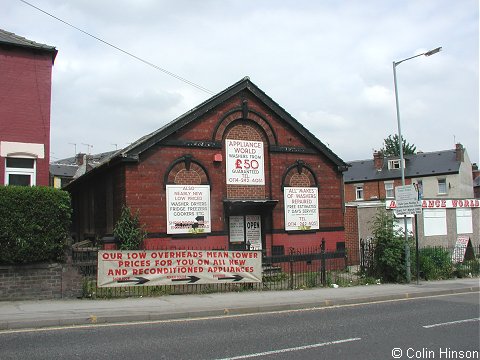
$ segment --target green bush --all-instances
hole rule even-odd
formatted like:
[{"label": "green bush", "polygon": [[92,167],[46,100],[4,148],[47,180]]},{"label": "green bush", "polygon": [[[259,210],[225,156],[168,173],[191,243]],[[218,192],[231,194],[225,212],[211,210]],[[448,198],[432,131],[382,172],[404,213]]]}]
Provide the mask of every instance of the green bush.
[{"label": "green bush", "polygon": [[373,222],[372,231],[373,238],[374,252],[371,268],[369,268],[366,275],[381,279],[385,282],[401,282],[405,281],[405,246],[404,233],[395,229],[393,215],[382,210],[377,213]]},{"label": "green bush", "polygon": [[456,275],[460,278],[479,276],[480,274],[480,261],[476,259],[471,259],[473,260],[467,260],[463,262],[455,264],[455,269]]},{"label": "green bush", "polygon": [[[432,280],[447,279],[452,278],[453,274],[453,270],[450,252],[446,249],[433,247],[434,248],[425,248],[419,249],[419,262],[420,274],[427,280]],[[415,267],[415,256],[412,256],[412,268]],[[413,250],[411,254],[415,254]]]},{"label": "green bush", "polygon": [[144,239],[146,238],[146,232],[140,224],[138,212],[134,215],[132,215],[130,210],[128,207],[124,206],[120,217],[114,228],[114,236],[120,240],[119,250],[136,250],[140,249]]},{"label": "green bush", "polygon": [[71,218],[70,196],[67,192],[53,188],[43,187],[32,187],[4,186],[0,189],[0,264],[16,264],[55,261],[63,260],[64,251],[69,233]]}]

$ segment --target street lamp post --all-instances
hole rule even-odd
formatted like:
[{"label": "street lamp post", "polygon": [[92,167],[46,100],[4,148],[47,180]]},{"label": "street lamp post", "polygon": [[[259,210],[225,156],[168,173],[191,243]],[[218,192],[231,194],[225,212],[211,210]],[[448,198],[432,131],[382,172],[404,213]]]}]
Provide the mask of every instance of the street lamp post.
[{"label": "street lamp post", "polygon": [[[405,168],[404,164],[403,143],[403,139],[401,133],[401,126],[399,105],[397,83],[396,67],[403,62],[417,57],[424,56],[430,56],[437,53],[441,51],[441,46],[432,50],[398,61],[393,61],[394,86],[396,105],[396,110],[398,133],[398,137],[400,158],[400,162],[401,176],[402,186],[405,186]],[[404,215],[405,247],[405,256],[406,276],[406,280],[409,284],[411,280],[410,261],[410,250],[408,244],[407,221],[406,215]]]}]

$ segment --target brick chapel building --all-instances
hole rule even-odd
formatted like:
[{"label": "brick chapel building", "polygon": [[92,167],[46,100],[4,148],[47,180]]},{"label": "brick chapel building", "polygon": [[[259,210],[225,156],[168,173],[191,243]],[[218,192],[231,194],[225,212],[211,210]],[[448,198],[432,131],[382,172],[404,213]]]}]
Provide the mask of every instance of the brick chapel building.
[{"label": "brick chapel building", "polygon": [[200,249],[245,249],[246,245],[254,249],[261,249],[267,255],[287,253],[290,248],[318,247],[325,238],[327,251],[344,246],[344,208],[342,172],[346,170],[346,164],[310,132],[246,77],[163,127],[110,156],[98,166],[67,185],[73,201],[73,232],[77,241],[90,237],[100,238],[112,234],[123,205],[128,206],[133,213],[137,213],[148,234],[144,244],[145,249],[195,248]]},{"label": "brick chapel building", "polygon": [[51,91],[52,68],[57,52],[55,47],[35,42],[1,29],[0,31],[0,185],[13,185],[32,186],[36,185],[49,186],[50,123]]}]

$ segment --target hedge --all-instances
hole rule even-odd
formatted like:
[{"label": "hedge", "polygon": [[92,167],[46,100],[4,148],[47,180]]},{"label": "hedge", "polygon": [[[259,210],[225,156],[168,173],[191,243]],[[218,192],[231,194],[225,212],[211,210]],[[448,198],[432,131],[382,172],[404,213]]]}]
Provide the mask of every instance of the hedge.
[{"label": "hedge", "polygon": [[0,264],[19,264],[41,262],[62,261],[71,223],[71,212],[70,197],[68,193],[64,191],[46,187],[0,186]]}]

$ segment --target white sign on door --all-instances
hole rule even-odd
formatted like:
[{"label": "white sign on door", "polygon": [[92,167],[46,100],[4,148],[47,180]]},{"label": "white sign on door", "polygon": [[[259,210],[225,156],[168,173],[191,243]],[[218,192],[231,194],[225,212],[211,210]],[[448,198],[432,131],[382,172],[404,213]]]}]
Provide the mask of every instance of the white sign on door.
[{"label": "white sign on door", "polygon": [[230,216],[229,219],[230,242],[233,243],[239,242],[243,242],[245,238],[244,225],[244,217],[242,216]]},{"label": "white sign on door", "polygon": [[246,231],[246,242],[250,244],[250,250],[262,250],[261,227],[261,215],[245,215]]},{"label": "white sign on door", "polygon": [[227,159],[226,164],[226,184],[249,185],[265,185],[264,166],[264,149],[263,142],[256,141],[236,140],[226,139],[226,155]]}]

